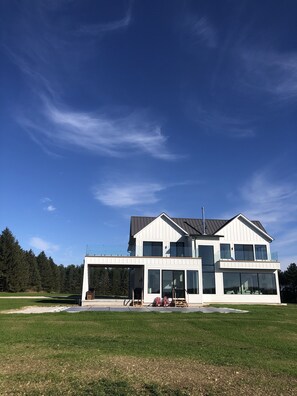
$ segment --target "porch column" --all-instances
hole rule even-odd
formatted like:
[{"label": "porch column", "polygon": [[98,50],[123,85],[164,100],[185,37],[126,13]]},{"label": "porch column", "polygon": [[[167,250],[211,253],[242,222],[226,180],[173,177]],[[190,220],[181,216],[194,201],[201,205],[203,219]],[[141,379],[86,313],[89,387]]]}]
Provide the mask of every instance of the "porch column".
[{"label": "porch column", "polygon": [[82,296],[81,300],[83,304],[84,301],[86,301],[86,294],[89,289],[89,281],[88,268],[88,264],[85,258],[84,263],[83,281],[82,292]]}]

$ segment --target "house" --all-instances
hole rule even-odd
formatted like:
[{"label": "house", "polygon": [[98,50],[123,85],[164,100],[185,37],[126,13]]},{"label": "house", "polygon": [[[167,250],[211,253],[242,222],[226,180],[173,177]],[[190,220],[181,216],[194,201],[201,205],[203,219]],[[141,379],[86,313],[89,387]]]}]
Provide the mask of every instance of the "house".
[{"label": "house", "polygon": [[[280,294],[278,278],[279,263],[276,256],[270,252],[270,245],[273,240],[259,221],[249,220],[244,214],[239,214],[228,220],[180,218],[169,217],[165,212],[156,217],[145,217],[135,216],[131,217],[130,230],[130,236],[127,255],[123,256],[92,254],[87,254],[85,258],[82,297],[82,305],[91,304],[86,299],[86,294],[89,288],[89,268],[93,266],[110,267],[129,267],[131,292],[135,290],[141,290],[142,299],[145,304],[152,303],[156,297],[184,299],[190,304],[217,303],[245,303],[249,304],[260,303],[280,303]],[[92,304],[97,302],[93,299]]]}]

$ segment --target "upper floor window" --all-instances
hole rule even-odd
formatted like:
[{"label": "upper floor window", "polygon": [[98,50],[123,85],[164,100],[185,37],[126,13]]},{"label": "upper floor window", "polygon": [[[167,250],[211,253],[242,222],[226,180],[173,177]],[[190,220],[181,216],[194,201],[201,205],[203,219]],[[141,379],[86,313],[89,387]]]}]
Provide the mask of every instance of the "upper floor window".
[{"label": "upper floor window", "polygon": [[143,242],[143,256],[158,256],[162,257],[163,255],[163,243],[161,242]]},{"label": "upper floor window", "polygon": [[213,246],[205,245],[199,245],[199,257],[201,257],[202,261],[202,266],[203,270],[207,270],[210,271],[214,270],[214,248]]},{"label": "upper floor window", "polygon": [[246,260],[253,261],[254,259],[253,245],[246,245],[240,244],[236,244],[234,245],[235,255],[235,260]]},{"label": "upper floor window", "polygon": [[231,259],[231,255],[230,244],[220,244],[220,258],[223,259]]},{"label": "upper floor window", "polygon": [[267,260],[268,258],[267,253],[267,249],[266,245],[255,245],[255,252],[256,260]]},{"label": "upper floor window", "polygon": [[185,256],[184,242],[171,242],[170,245],[170,256],[173,257],[181,257]]}]

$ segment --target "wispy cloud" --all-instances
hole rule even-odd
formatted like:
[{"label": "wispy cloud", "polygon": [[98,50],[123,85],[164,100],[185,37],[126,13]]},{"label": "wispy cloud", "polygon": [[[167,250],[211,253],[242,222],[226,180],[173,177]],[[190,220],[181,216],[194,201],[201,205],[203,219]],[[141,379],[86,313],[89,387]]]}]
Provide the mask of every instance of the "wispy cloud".
[{"label": "wispy cloud", "polygon": [[274,181],[264,172],[259,172],[250,179],[240,190],[240,194],[243,200],[245,206],[244,211],[250,218],[263,220],[264,224],[272,225],[278,229],[283,228],[284,225],[293,221],[297,221],[297,188],[296,184],[289,181]]},{"label": "wispy cloud", "polygon": [[29,244],[30,242],[30,246],[36,249],[41,251],[45,251],[47,253],[53,253],[58,251],[59,249],[59,245],[54,244],[45,240],[41,238],[36,236],[31,238]]},{"label": "wispy cloud", "polygon": [[56,207],[52,204],[52,200],[48,197],[45,197],[41,199],[41,201],[44,205],[45,204],[47,205],[43,208],[45,211],[52,212],[56,211]]},{"label": "wispy cloud", "polygon": [[115,207],[128,207],[138,205],[144,205],[153,204],[159,201],[158,193],[167,188],[165,186],[158,183],[153,183],[143,182],[137,183],[124,183],[106,184],[98,185],[94,190],[94,197],[103,204],[108,206]]},{"label": "wispy cloud", "polygon": [[165,160],[172,160],[178,157],[167,150],[167,138],[162,134],[160,125],[149,120],[145,113],[141,112],[133,112],[122,117],[113,117],[107,114],[89,113],[70,110],[62,106],[54,105],[46,101],[40,116],[42,117],[33,119],[26,116],[19,117],[19,123],[29,131],[32,139],[36,141],[43,146],[54,146],[66,148],[78,148],[93,152],[97,154],[118,157],[134,154],[141,154],[146,153],[153,157]]},{"label": "wispy cloud", "polygon": [[131,8],[129,8],[125,16],[121,19],[106,23],[99,23],[95,24],[81,25],[79,29],[78,28],[78,33],[83,34],[89,35],[96,36],[99,34],[116,31],[117,30],[125,28],[129,26],[131,22]]},{"label": "wispy cloud", "polygon": [[249,87],[255,90],[262,91],[274,96],[274,98],[283,101],[292,100],[297,98],[297,53],[283,53],[259,51],[249,51],[241,51],[241,56],[245,69],[244,78]]},{"label": "wispy cloud", "polygon": [[251,120],[249,120],[245,117],[239,118],[238,116],[234,116],[227,114],[220,113],[215,110],[206,110],[199,106],[198,105],[195,112],[193,112],[196,122],[201,125],[204,131],[208,133],[228,136],[228,137],[237,139],[254,137],[256,133]]},{"label": "wispy cloud", "polygon": [[42,203],[48,203],[52,201],[49,197],[43,197],[41,200]]},{"label": "wispy cloud", "polygon": [[189,24],[190,24],[192,32],[198,41],[210,48],[215,48],[217,45],[217,36],[216,31],[212,25],[209,21],[205,16],[204,16],[197,19],[190,18]]},{"label": "wispy cloud", "polygon": [[49,205],[44,209],[49,212],[53,212],[57,210],[56,209],[53,205]]},{"label": "wispy cloud", "polygon": [[[297,222],[297,186],[295,178],[291,175],[290,180],[275,180],[271,172],[261,171],[256,174],[243,185],[238,191],[236,198],[236,202],[240,202],[235,209],[238,213],[241,212],[252,220],[260,220],[268,231],[275,239],[271,248],[274,251],[278,251],[283,270],[290,264],[291,260],[296,260]],[[224,214],[228,219],[234,215],[234,207],[233,212]]]}]

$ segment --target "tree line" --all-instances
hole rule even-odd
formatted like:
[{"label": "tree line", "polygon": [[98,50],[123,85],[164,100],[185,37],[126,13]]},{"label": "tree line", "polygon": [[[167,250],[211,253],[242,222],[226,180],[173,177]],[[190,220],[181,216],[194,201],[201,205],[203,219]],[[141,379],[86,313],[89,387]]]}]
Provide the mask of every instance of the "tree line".
[{"label": "tree line", "polygon": [[74,265],[65,266],[55,264],[52,258],[47,256],[43,251],[36,256],[32,250],[27,251],[22,249],[14,236],[7,227],[0,235],[0,291],[5,292],[39,291],[52,292],[81,293],[83,269],[82,265],[78,266]]},{"label": "tree line", "polygon": [[[0,292],[18,292],[29,291],[36,292],[40,291],[69,293],[80,294],[82,289],[83,265],[69,265],[67,266],[55,264],[52,258],[47,256],[43,251],[36,256],[32,250],[27,251],[22,249],[18,242],[10,230],[7,228],[0,234]],[[90,287],[96,290],[97,294],[104,296],[127,296],[128,292],[129,276],[128,269],[94,268],[90,268]]]}]

